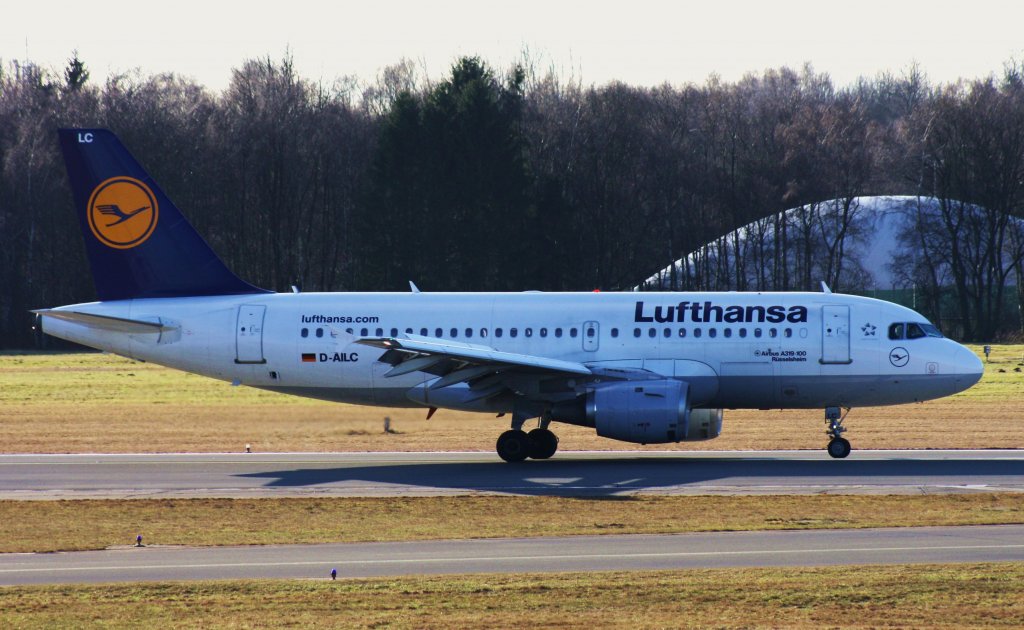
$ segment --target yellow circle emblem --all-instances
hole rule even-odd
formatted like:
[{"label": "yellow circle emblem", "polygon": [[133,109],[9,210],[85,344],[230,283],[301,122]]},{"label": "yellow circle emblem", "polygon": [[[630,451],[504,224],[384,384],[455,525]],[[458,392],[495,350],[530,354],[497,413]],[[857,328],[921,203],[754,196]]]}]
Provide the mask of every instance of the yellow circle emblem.
[{"label": "yellow circle emblem", "polygon": [[98,185],[91,195],[87,208],[88,220],[91,231],[98,240],[109,247],[120,249],[127,249],[135,247],[146,241],[154,231],[158,220],[158,206],[154,195],[149,187],[138,179],[122,176],[108,179]]}]

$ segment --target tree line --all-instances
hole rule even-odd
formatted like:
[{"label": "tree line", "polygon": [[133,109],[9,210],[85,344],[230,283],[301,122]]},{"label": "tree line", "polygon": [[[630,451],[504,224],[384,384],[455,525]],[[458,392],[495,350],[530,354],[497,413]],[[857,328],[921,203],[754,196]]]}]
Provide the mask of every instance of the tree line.
[{"label": "tree line", "polygon": [[[941,209],[905,235],[922,254],[906,265],[908,281],[937,297],[921,309],[954,309],[965,338],[985,340],[1021,324],[1002,308],[1020,270],[1021,256],[1008,255],[1010,215],[1024,216],[1024,65],[1010,61],[999,75],[933,86],[917,67],[836,87],[827,75],[809,67],[771,69],[730,83],[713,77],[704,83],[649,88],[617,83],[591,85],[539,68],[529,57],[509,69],[495,69],[477,57],[461,58],[441,80],[429,80],[406,60],[386,69],[368,83],[353,77],[318,83],[298,75],[289,57],[249,59],[233,70],[229,87],[217,93],[175,73],[114,75],[100,85],[90,80],[87,65],[75,55],[60,74],[23,61],[0,64],[0,348],[32,344],[30,309],[95,299],[55,132],[61,126],[108,127],[124,142],[234,271],[253,284],[276,290],[408,290],[409,279],[427,291],[631,289],[656,271],[751,222],[761,221],[781,252],[762,259],[763,284],[776,290],[815,289],[822,278],[844,291],[844,239],[832,238],[824,252],[789,245],[814,235],[770,218],[789,208],[838,208],[831,234],[843,233],[861,195],[894,194],[935,197]],[[708,288],[711,275],[735,289],[751,288],[742,265],[726,262],[714,274],[672,271],[658,287],[677,290]],[[779,260],[811,255],[828,257],[823,273],[793,272]]]}]

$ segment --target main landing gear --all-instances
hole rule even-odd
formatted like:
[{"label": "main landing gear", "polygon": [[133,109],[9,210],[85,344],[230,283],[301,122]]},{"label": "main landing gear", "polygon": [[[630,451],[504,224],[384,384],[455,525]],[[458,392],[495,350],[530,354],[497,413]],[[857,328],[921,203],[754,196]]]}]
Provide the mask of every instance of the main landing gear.
[{"label": "main landing gear", "polygon": [[496,442],[496,449],[499,456],[507,462],[520,462],[528,458],[539,459],[548,459],[556,453],[558,446],[558,437],[547,428],[551,420],[547,415],[541,417],[540,426],[527,433],[521,429],[527,418],[521,417],[514,413],[511,429],[501,434]]},{"label": "main landing gear", "polygon": [[849,441],[841,437],[842,433],[846,431],[846,427],[841,426],[846,415],[841,413],[840,407],[828,407],[825,409],[826,421],[830,425],[826,432],[830,439],[827,448],[827,452],[831,457],[840,459],[848,456],[852,449]]}]

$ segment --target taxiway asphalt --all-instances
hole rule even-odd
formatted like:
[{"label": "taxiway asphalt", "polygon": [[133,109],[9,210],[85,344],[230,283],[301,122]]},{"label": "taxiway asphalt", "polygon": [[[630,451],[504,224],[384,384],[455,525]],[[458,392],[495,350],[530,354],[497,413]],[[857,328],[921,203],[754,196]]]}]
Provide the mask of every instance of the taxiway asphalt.
[{"label": "taxiway asphalt", "polygon": [[80,552],[33,554],[0,554],[0,585],[261,578],[327,579],[331,569],[348,578],[412,575],[675,569],[740,567],[770,567],[910,563],[942,563],[1024,561],[1024,525],[989,526],[711,533],[664,535],[629,535],[547,538],[198,548],[147,547]]},{"label": "taxiway asphalt", "polygon": [[485,494],[569,496],[607,496],[695,494],[938,493],[992,491],[1024,492],[1024,450],[859,451],[837,461],[818,451],[717,452],[563,452],[548,460],[507,464],[491,453],[356,453],[0,455],[0,499],[28,499],[184,497],[389,496],[423,496]]}]

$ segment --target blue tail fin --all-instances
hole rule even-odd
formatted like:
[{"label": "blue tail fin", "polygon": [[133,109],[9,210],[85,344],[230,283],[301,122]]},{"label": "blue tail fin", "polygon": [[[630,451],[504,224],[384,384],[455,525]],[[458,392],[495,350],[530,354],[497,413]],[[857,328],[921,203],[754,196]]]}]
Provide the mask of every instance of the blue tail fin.
[{"label": "blue tail fin", "polygon": [[59,136],[99,300],[263,293],[267,292],[241,280],[228,269],[148,174],[110,131],[102,129],[60,129]]}]

